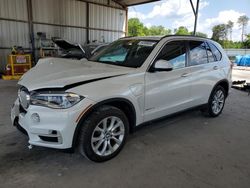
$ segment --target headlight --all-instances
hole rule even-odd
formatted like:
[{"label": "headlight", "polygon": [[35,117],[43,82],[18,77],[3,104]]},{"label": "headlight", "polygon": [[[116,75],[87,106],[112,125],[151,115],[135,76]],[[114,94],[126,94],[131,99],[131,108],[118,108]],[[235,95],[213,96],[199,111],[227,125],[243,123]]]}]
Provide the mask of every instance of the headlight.
[{"label": "headlight", "polygon": [[21,105],[24,109],[27,109],[29,107],[30,101],[30,94],[28,90],[24,87],[21,87],[18,91],[18,95],[19,101]]},{"label": "headlight", "polygon": [[57,92],[50,92],[46,93],[42,92],[44,93],[35,93],[31,94],[30,104],[34,105],[38,105],[53,108],[60,109],[64,109],[69,108],[73,106],[83,99],[84,97],[81,96],[73,93]]}]

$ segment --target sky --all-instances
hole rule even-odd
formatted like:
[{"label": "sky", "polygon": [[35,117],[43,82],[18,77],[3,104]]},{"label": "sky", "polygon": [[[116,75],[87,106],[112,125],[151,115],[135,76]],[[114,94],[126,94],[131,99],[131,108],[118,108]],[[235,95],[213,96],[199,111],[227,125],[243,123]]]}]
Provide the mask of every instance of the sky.
[{"label": "sky", "polygon": [[[135,6],[130,7],[128,14],[129,18],[137,17],[148,27],[155,25],[162,25],[167,28],[171,29],[172,31],[180,26],[184,26],[188,28],[189,31],[193,31],[194,17],[192,9],[189,0],[163,0],[161,1]],[[202,32],[208,34],[208,38],[212,36],[212,26],[219,24],[226,23],[230,20],[234,22],[232,37],[233,41],[241,41],[241,31],[237,22],[238,17],[242,15],[247,15],[250,19],[250,0],[200,0],[199,12],[197,28],[197,31]],[[246,33],[250,33],[250,20],[246,29]],[[196,0],[193,0],[194,4],[196,4]]]}]

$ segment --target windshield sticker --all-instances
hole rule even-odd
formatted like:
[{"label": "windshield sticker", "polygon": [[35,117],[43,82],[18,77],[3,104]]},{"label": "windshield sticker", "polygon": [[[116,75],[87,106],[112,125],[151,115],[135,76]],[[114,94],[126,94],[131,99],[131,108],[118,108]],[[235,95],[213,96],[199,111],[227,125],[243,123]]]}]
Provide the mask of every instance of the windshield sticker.
[{"label": "windshield sticker", "polygon": [[143,46],[148,46],[150,47],[154,46],[156,42],[146,41],[141,41],[137,44]]}]

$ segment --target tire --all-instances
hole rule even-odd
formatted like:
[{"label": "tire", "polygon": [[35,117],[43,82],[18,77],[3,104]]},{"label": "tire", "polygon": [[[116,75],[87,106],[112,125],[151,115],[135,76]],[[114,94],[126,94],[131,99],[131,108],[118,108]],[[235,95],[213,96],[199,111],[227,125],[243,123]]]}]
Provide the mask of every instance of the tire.
[{"label": "tire", "polygon": [[219,116],[222,112],[225,104],[226,94],[225,89],[221,86],[219,85],[214,88],[209,98],[208,104],[207,105],[205,109],[202,109],[202,111],[206,116],[215,117]]},{"label": "tire", "polygon": [[111,159],[119,154],[125,143],[129,132],[129,125],[128,120],[125,114],[119,109],[115,107],[106,105],[101,107],[100,107],[93,112],[83,123],[81,127],[80,132],[78,143],[79,152],[88,159],[92,161],[99,162],[103,162]]}]

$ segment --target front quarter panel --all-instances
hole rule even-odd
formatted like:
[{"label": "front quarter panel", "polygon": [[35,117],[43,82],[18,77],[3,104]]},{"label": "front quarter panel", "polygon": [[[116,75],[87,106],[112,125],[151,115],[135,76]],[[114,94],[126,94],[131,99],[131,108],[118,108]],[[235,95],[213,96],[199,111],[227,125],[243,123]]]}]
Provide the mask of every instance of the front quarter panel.
[{"label": "front quarter panel", "polygon": [[69,92],[73,92],[81,95],[91,100],[95,101],[96,104],[106,100],[114,99],[118,98],[125,99],[131,102],[133,105],[135,109],[136,115],[136,125],[137,125],[143,122],[144,106],[144,73],[142,72],[136,71],[135,73],[129,74],[97,81],[86,84],[84,84],[68,90]]}]

